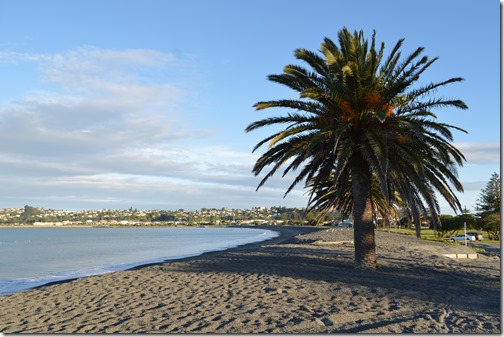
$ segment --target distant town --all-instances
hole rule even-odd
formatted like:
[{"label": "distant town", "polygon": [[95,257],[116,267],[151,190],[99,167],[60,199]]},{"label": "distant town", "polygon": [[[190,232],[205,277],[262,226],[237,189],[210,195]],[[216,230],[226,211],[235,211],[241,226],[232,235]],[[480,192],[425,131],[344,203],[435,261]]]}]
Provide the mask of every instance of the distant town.
[{"label": "distant town", "polygon": [[[39,208],[26,205],[22,208],[6,208],[0,209],[0,225],[5,226],[44,226],[48,227],[57,226],[93,226],[97,227],[106,226],[200,226],[205,225],[221,226],[244,225],[316,225],[316,214],[306,213],[304,208],[270,207],[255,207],[250,209],[204,208],[198,211],[187,211],[183,209],[173,210],[139,210],[132,208],[121,210],[104,209],[100,210],[72,211]],[[329,224],[335,221],[343,221],[344,217],[338,212],[326,214],[319,223],[325,223]]]}]

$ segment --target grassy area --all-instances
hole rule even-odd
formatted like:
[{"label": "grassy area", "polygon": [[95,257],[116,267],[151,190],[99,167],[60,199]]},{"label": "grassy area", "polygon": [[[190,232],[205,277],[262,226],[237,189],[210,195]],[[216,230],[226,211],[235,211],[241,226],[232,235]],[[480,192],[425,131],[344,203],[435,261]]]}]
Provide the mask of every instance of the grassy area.
[{"label": "grassy area", "polygon": [[[421,237],[423,240],[440,241],[444,242],[446,240],[442,238],[436,236],[436,233],[431,229],[422,229],[421,232]],[[396,233],[404,234],[409,235],[416,236],[416,232],[415,229],[405,229],[393,228],[391,229],[384,229],[384,231],[388,231]]]},{"label": "grassy area", "polygon": [[[448,243],[447,238],[441,238],[436,236],[434,230],[430,229],[421,229],[421,238],[424,240],[436,241],[441,242]],[[402,229],[394,228],[389,230],[387,229],[382,229],[385,231],[409,235],[416,236],[416,232],[415,229]],[[488,235],[486,233],[482,233],[484,237],[481,242],[487,243],[498,242],[500,241],[492,240],[488,239]],[[461,230],[452,235],[463,234],[465,231]],[[477,231],[471,229],[470,231]]]},{"label": "grassy area", "polygon": [[[441,238],[436,236],[434,230],[428,229],[421,229],[421,236],[422,240],[425,240],[441,242],[444,244],[455,246],[458,246],[464,243],[458,242],[452,242],[447,240],[447,238]],[[396,229],[382,229],[380,230],[403,234],[407,235],[416,236],[416,232],[415,229],[399,229],[395,228]],[[500,242],[495,240],[490,240],[485,233],[482,233],[484,236],[483,240],[477,242],[491,244],[493,243],[496,244],[500,244]],[[485,249],[468,245],[468,248],[470,248],[477,252],[484,252]],[[453,235],[463,234],[464,232],[463,230],[457,232]],[[473,229],[468,231],[474,231]]]}]

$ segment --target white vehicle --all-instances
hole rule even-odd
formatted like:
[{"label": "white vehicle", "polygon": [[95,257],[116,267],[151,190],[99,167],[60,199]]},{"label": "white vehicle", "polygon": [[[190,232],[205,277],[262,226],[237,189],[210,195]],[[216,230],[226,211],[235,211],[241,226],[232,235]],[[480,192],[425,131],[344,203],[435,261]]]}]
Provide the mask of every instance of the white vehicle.
[{"label": "white vehicle", "polygon": [[467,235],[474,236],[477,241],[482,241],[483,239],[483,235],[481,233],[475,232],[467,232]]},{"label": "white vehicle", "polygon": [[462,234],[454,236],[453,236],[447,239],[452,242],[459,241],[475,241],[476,239],[474,235]]}]

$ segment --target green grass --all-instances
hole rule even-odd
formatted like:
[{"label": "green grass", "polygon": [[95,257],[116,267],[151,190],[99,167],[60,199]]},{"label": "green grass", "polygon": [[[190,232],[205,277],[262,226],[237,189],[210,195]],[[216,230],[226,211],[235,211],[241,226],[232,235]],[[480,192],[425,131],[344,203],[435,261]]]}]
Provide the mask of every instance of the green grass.
[{"label": "green grass", "polygon": [[[438,241],[438,242],[451,243],[446,239],[449,237],[442,238],[436,236],[434,230],[430,229],[421,229],[421,237],[423,240]],[[415,229],[399,229],[395,228],[390,230],[386,229],[380,229],[380,230],[409,235],[416,236],[416,233]],[[487,243],[498,242],[500,241],[492,240],[488,239],[488,234],[482,232],[483,236],[484,236],[483,240],[478,242],[485,242]],[[453,235],[463,234],[465,232],[463,230],[455,232]],[[467,231],[476,231],[478,230],[469,229]],[[456,246],[459,243],[455,243]]]},{"label": "green grass", "polygon": [[[446,238],[437,237],[434,230],[428,229],[421,229],[421,236],[422,240],[434,241],[453,246],[458,246],[462,243],[456,242],[452,242],[447,240],[447,236]],[[383,231],[388,231],[408,235],[415,236],[416,238],[416,233],[415,229],[383,229]],[[477,252],[484,252],[485,249],[477,247],[467,246]],[[483,241],[478,242],[486,242],[488,243],[496,241],[484,238]],[[455,235],[459,234],[463,234],[463,231],[459,231],[454,234]]]},{"label": "green grass", "polygon": [[[422,229],[421,232],[421,238],[425,240],[436,241],[443,241],[441,242],[447,241],[444,239],[436,236],[434,230],[430,229]],[[416,236],[416,232],[415,229],[400,229],[394,228],[396,229],[384,230],[387,231],[414,236]]]}]

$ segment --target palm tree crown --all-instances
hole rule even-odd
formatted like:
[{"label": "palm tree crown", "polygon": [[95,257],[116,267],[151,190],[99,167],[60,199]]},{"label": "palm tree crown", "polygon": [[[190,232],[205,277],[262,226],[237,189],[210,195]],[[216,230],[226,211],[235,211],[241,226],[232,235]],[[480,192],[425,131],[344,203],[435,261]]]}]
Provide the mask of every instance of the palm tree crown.
[{"label": "palm tree crown", "polygon": [[359,266],[374,269],[376,264],[374,229],[372,221],[373,205],[386,205],[399,198],[416,211],[430,210],[432,216],[439,214],[439,206],[435,196],[437,191],[455,211],[462,209],[453,189],[463,191],[455,170],[466,159],[450,142],[454,140],[450,129],[465,130],[436,121],[437,117],[431,110],[444,107],[468,108],[462,101],[431,97],[433,92],[443,86],[464,80],[458,77],[416,88],[411,87],[435,60],[422,55],[424,48],[419,48],[402,60],[400,49],[404,40],[398,41],[388,56],[384,59],[384,42],[377,51],[374,32],[370,46],[362,31],[351,33],[345,28],[338,33],[339,47],[329,38],[325,38],[320,49],[321,55],[305,49],[297,49],[294,54],[296,58],[307,63],[311,70],[295,65],[287,65],[281,75],[269,75],[269,80],[282,84],[299,93],[299,99],[288,99],[257,102],[256,111],[274,107],[289,108],[290,112],[282,116],[266,118],[252,123],[246,128],[247,132],[269,125],[286,125],[284,129],[262,140],[255,146],[254,151],[267,143],[268,148],[256,162],[252,172],[257,176],[265,169],[269,170],[260,183],[258,189],[281,167],[285,166],[283,176],[292,170],[298,172],[286,195],[299,183],[303,181],[311,196],[308,206],[326,209],[334,208],[353,212],[356,261]]}]

